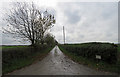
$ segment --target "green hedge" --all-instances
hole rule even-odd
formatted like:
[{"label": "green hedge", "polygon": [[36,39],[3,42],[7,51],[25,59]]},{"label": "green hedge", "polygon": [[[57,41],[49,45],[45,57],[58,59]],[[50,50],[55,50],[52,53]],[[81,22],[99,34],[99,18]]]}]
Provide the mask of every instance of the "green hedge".
[{"label": "green hedge", "polygon": [[44,49],[48,47],[46,46],[41,46],[34,48],[36,47],[26,46],[24,47],[20,47],[8,48],[4,48],[3,46],[2,51],[2,62],[4,67],[4,63],[7,64],[5,63],[9,63],[9,61],[11,61],[13,59],[17,59],[21,58],[19,59],[23,58],[24,59],[32,57],[35,53],[40,52]]},{"label": "green hedge", "polygon": [[3,46],[2,49],[2,69],[3,73],[2,71],[3,74],[6,73],[10,72],[16,69],[23,67],[23,66],[31,64],[34,60],[34,57],[38,55],[44,53],[48,53],[46,51],[50,50],[49,51],[55,46],[53,45],[54,46],[43,45],[41,46],[34,47],[30,46]]},{"label": "green hedge", "polygon": [[96,55],[100,55],[101,56],[101,60],[106,62],[109,63],[116,63],[117,61],[117,45],[110,43],[106,43],[93,42],[91,43],[76,44],[71,44],[59,45],[61,46],[66,50],[72,53],[74,53],[78,55],[79,56],[81,56],[92,59],[97,60],[96,57]]}]

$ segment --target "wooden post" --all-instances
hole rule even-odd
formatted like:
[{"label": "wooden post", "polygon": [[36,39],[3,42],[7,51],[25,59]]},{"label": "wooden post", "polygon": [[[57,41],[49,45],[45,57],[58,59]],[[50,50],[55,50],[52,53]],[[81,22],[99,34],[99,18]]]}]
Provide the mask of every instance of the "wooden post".
[{"label": "wooden post", "polygon": [[65,45],[65,36],[64,25],[63,27],[63,39]]}]

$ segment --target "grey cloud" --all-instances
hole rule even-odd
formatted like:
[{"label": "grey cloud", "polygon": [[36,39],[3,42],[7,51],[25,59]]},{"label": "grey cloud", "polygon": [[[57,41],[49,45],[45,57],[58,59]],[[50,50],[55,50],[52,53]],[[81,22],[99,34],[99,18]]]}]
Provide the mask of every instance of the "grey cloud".
[{"label": "grey cloud", "polygon": [[[75,20],[76,21],[73,25],[70,21],[64,21],[64,24],[66,24],[69,26],[65,26],[66,32],[66,38],[67,36],[66,41],[69,42],[77,42],[94,41],[102,41],[117,42],[117,33],[118,35],[117,29],[118,31],[117,26],[117,3],[93,3],[89,2],[87,3],[63,3],[63,4],[61,3],[59,7],[59,8],[63,10],[62,11],[64,15],[63,17],[66,17],[67,19],[71,18],[70,19],[74,19],[74,17],[76,18],[77,14],[78,15],[82,17],[82,19],[81,17],[79,21]],[[77,11],[78,14],[74,13]],[[75,14],[76,16],[72,15],[73,14]],[[107,36],[110,35],[112,36]]]},{"label": "grey cloud", "polygon": [[[64,3],[59,3],[55,10],[57,11],[52,10],[54,11],[51,13],[55,13],[56,15],[56,21],[57,21],[55,26],[51,29],[51,32],[55,37],[59,43],[63,43],[63,38],[62,27],[65,26],[66,39],[66,43],[76,43],[89,42],[93,41],[110,42],[114,42],[114,43],[118,42],[118,21],[118,16],[117,1],[116,3],[110,2],[112,3],[107,2],[103,2],[99,3],[100,2],[93,3],[95,2],[89,2],[85,3],[79,2],[76,3],[72,2],[66,3],[68,2],[62,2]],[[18,44],[18,42],[13,41],[13,38],[11,37],[7,38],[6,36],[3,36],[4,39],[3,40],[4,43],[11,43]],[[1,22],[0,24],[1,26]]]},{"label": "grey cloud", "polygon": [[70,7],[75,3],[71,4],[73,3],[62,3],[64,4],[61,3],[57,6],[62,7],[64,8],[60,8],[61,10],[61,12],[62,10],[67,18],[67,22],[71,23],[69,24],[74,24],[80,21],[81,20],[81,16],[79,15],[80,11],[81,10],[76,10]]},{"label": "grey cloud", "polygon": [[31,44],[27,41],[22,41],[22,39],[14,38],[12,38],[14,37],[7,34],[2,34],[2,45],[21,45],[26,44],[24,45],[29,45]]},{"label": "grey cloud", "polygon": [[74,24],[80,21],[81,17],[81,15],[80,17],[78,11],[73,11],[71,12],[70,10],[66,10],[68,11],[65,11],[65,15],[67,16],[68,20],[69,23]]}]

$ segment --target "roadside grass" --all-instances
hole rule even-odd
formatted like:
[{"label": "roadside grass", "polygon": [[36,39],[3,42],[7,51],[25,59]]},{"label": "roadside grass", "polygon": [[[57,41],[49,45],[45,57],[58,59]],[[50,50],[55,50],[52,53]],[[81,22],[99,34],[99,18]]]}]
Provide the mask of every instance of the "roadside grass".
[{"label": "roadside grass", "polygon": [[82,64],[94,69],[99,70],[106,72],[111,72],[120,73],[120,60],[118,60],[116,64],[109,64],[105,62],[101,61],[96,61],[92,59],[84,58],[86,57],[78,56],[77,54],[73,53],[70,52],[65,50],[64,48],[59,45],[60,50],[67,56],[73,60],[74,61],[80,64]]},{"label": "roadside grass", "polygon": [[7,66],[7,64],[3,66],[5,67],[2,68],[2,74],[6,74],[13,71],[21,68],[31,64],[33,61],[33,59],[20,59],[18,60],[13,60],[11,61],[11,65],[8,64]]},{"label": "roadside grass", "polygon": [[[3,53],[3,57],[2,60],[3,58],[2,67],[2,73],[3,75],[13,71],[27,66],[32,64],[33,63],[37,62],[38,60],[42,60],[50,51],[54,46],[49,46],[51,47],[46,46],[48,47],[40,50],[39,48],[37,51],[32,50],[33,51],[29,51],[31,50],[28,46],[17,46],[19,47],[13,46],[14,47],[10,46],[12,47],[4,47],[2,53]],[[23,55],[21,55],[22,52]],[[26,48],[28,49],[23,49]],[[8,56],[5,56],[6,55]]]}]

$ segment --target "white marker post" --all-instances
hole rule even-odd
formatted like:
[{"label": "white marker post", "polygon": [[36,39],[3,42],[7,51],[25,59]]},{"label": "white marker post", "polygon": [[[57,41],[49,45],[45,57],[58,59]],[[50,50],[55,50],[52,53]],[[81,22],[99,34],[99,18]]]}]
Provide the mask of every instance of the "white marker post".
[{"label": "white marker post", "polygon": [[101,56],[100,55],[96,55],[96,59],[101,59]]},{"label": "white marker post", "polygon": [[99,62],[101,59],[101,55],[96,55],[97,62]]}]

